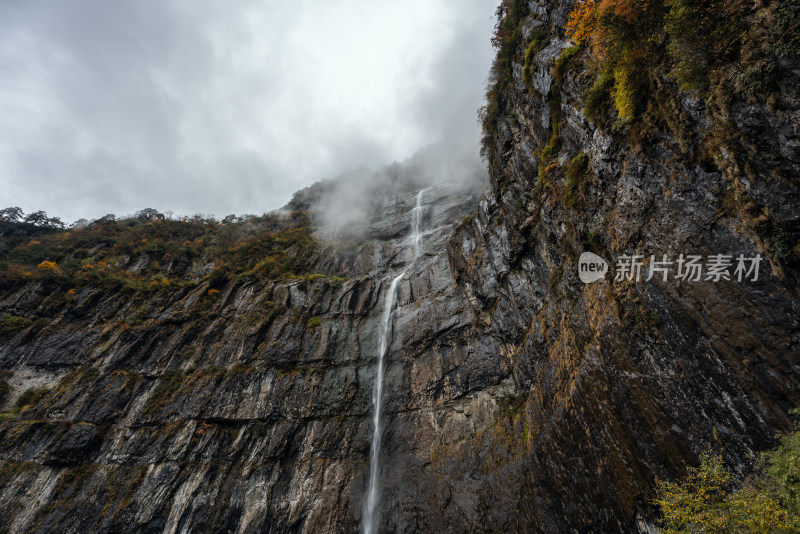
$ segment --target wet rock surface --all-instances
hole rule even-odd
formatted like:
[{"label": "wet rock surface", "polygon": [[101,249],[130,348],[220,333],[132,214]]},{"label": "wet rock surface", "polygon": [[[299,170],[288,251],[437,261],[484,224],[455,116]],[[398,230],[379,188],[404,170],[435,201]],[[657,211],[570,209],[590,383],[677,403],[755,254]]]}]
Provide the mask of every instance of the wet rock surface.
[{"label": "wet rock surface", "polygon": [[[708,446],[720,450],[736,475],[746,474],[755,452],[772,445],[774,432],[789,428],[788,410],[800,404],[800,342],[796,262],[771,255],[763,240],[729,210],[731,188],[743,188],[781,224],[798,224],[798,101],[791,88],[799,73],[789,69],[778,108],[740,102],[731,119],[745,138],[759,139],[759,151],[746,169],[722,147],[717,165],[686,159],[681,142],[662,130],[644,150],[620,134],[599,129],[582,114],[581,96],[587,85],[581,55],[556,87],[550,70],[568,40],[559,34],[537,56],[531,91],[517,66],[496,142],[499,155],[490,168],[491,190],[434,187],[425,197],[423,252],[400,283],[386,367],[380,530],[411,532],[638,532],[651,527],[654,480],[679,476]],[[1,407],[9,411],[25,390],[39,391],[37,398],[0,421],[0,527],[10,532],[349,532],[359,529],[368,468],[372,387],[381,307],[390,281],[412,258],[406,237],[419,184],[405,183],[361,207],[358,248],[324,260],[348,275],[343,281],[325,275],[275,283],[247,279],[224,286],[217,299],[208,299],[206,282],[137,304],[122,292],[86,288],[69,308],[48,308],[47,287],[36,283],[0,296],[0,311],[46,319],[46,325],[2,339],[0,362],[11,391]],[[613,266],[622,254],[765,254],[758,282],[662,281],[580,283],[576,261],[583,249],[596,252]],[[537,183],[538,150],[548,142],[548,91],[559,96],[562,116],[560,160],[564,165],[584,150],[591,171],[578,202],[568,207],[563,200],[565,177],[543,192]],[[571,2],[531,4],[537,16],[523,27],[562,27]],[[680,112],[695,133],[694,142],[703,144],[708,113],[687,97]],[[298,193],[291,209],[313,209],[328,185]],[[203,273],[214,266],[174,266],[183,273]],[[137,258],[130,258],[128,269],[143,268]]]},{"label": "wet rock surface", "polygon": [[[10,531],[171,531],[196,530],[254,532],[264,530],[313,532],[357,529],[369,451],[371,399],[379,317],[389,281],[413,256],[406,236],[418,186],[412,185],[380,200],[386,212],[376,211],[357,254],[339,258],[352,275],[346,278],[315,276],[279,283],[251,280],[228,284],[213,301],[207,298],[207,282],[143,303],[130,301],[124,293],[90,288],[81,292],[70,306],[53,312],[37,333],[25,332],[3,339],[0,358],[11,391],[2,408],[9,410],[0,427],[3,490],[0,505],[10,512],[1,522]],[[422,220],[424,252],[400,284],[387,368],[387,418],[405,420],[407,414],[428,410],[443,399],[470,395],[480,407],[480,425],[491,425],[493,400],[481,396],[508,375],[508,370],[481,364],[484,357],[471,339],[472,314],[454,283],[446,247],[455,226],[475,210],[482,191],[474,186],[434,187],[427,192]],[[2,311],[28,316],[44,315],[47,287],[33,284],[1,296]],[[424,425],[413,416],[404,424],[391,422],[384,439],[388,445],[400,428],[423,428],[431,415],[426,412]],[[18,406],[24,391],[39,391],[34,403]],[[418,455],[404,447],[394,454],[389,444],[387,458]],[[34,510],[24,503],[36,498]]]}]

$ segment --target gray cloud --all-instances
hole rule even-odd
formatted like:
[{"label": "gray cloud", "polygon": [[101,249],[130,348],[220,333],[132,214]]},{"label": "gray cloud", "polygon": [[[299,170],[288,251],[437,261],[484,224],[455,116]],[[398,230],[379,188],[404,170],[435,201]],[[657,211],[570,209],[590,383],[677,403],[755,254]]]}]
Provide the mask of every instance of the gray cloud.
[{"label": "gray cloud", "polygon": [[43,209],[66,220],[97,217],[109,212],[124,214],[149,206],[178,213],[258,213],[282,206],[298,188],[362,165],[375,167],[408,157],[426,145],[443,142],[451,149],[477,154],[478,129],[475,120],[491,58],[489,39],[496,0],[411,0],[402,3],[359,0],[240,1],[204,0],[30,0],[0,3],[0,117],[0,206],[19,205],[26,211]]}]

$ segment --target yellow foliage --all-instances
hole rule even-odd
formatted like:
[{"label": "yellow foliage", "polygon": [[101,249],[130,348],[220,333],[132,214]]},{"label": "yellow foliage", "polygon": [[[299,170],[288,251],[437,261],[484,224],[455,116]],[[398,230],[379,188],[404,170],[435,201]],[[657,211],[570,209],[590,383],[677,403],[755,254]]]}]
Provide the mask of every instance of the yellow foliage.
[{"label": "yellow foliage", "polygon": [[789,515],[785,507],[767,492],[755,487],[747,487],[737,492],[731,490],[732,475],[725,469],[721,456],[705,452],[701,457],[701,465],[696,468],[689,467],[686,475],[679,483],[659,482],[660,498],[654,501],[661,507],[663,534],[678,534],[700,532],[724,534],[745,533],[774,533],[779,534],[797,532],[800,523]]},{"label": "yellow foliage", "polygon": [[154,288],[160,286],[170,286],[170,281],[163,275],[159,274],[152,277],[149,283],[150,288]]},{"label": "yellow foliage", "polygon": [[623,121],[630,121],[635,118],[636,110],[636,96],[637,84],[634,79],[635,74],[632,69],[628,65],[623,63],[614,70],[614,82],[613,95],[615,106],[618,112],[619,118]]},{"label": "yellow foliage", "polygon": [[600,64],[601,73],[614,81],[613,100],[619,117],[624,123],[634,119],[637,113],[638,104],[643,95],[642,70],[649,62],[650,46],[646,37],[652,35],[653,31],[648,21],[652,19],[659,20],[656,7],[650,5],[649,0],[589,0],[576,6],[568,16],[567,35],[578,44],[585,43],[590,45],[593,57],[597,59]]},{"label": "yellow foliage", "polygon": [[214,296],[220,293],[221,292],[217,289],[209,289],[208,292],[208,296]]},{"label": "yellow foliage", "polygon": [[55,274],[59,274],[60,270],[58,266],[55,262],[43,261],[38,266],[38,270]]},{"label": "yellow foliage", "polygon": [[577,6],[568,16],[567,31],[567,35],[575,42],[579,44],[586,42],[591,39],[595,31],[597,23],[596,13],[597,5],[594,1],[587,1]]},{"label": "yellow foliage", "polygon": [[769,533],[796,532],[800,525],[790,517],[782,504],[764,492],[748,488],[737,493],[732,497],[730,505],[732,510],[735,523],[735,532]]}]

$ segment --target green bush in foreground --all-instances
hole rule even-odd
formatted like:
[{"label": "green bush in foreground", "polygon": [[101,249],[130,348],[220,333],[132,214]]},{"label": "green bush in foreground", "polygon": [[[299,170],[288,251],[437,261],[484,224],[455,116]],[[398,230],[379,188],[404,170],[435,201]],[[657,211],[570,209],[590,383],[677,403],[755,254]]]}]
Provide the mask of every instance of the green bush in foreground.
[{"label": "green bush in foreground", "polygon": [[662,514],[661,525],[665,534],[703,533],[726,534],[784,534],[800,532],[800,428],[782,438],[778,447],[763,454],[760,469],[737,490],[732,489],[732,475],[726,469],[720,455],[707,452],[701,456],[701,466],[689,468],[686,476],[680,482],[662,482],[658,485],[660,496],[655,502],[660,506]]}]

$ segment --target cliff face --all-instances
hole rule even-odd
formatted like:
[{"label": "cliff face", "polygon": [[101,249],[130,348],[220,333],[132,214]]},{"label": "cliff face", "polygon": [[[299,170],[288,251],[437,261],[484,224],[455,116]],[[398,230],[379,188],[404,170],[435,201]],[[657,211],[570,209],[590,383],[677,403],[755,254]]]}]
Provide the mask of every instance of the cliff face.
[{"label": "cliff face", "polygon": [[[630,132],[594,124],[584,116],[584,95],[592,83],[590,53],[581,49],[554,73],[554,66],[570,46],[563,29],[572,2],[526,3],[508,84],[504,87],[490,152],[491,192],[436,186],[424,193],[423,251],[400,284],[386,364],[380,524],[388,531],[536,531],[547,532],[650,531],[654,514],[650,503],[656,478],[674,478],[707,447],[720,449],[736,474],[745,475],[754,452],[771,445],[774,432],[789,428],[788,410],[800,402],[797,261],[800,104],[797,67],[788,62],[769,101],[734,99],[723,130],[701,101],[676,93],[670,115],[683,125],[679,138],[667,124],[653,120],[637,142]],[[413,258],[406,240],[418,186],[409,182],[375,201],[357,244],[329,249],[310,260],[316,275],[272,281],[246,276],[221,283],[207,278],[210,266],[197,261],[181,275],[197,284],[147,297],[89,284],[66,302],[54,298],[63,288],[45,281],[18,285],[0,295],[0,312],[36,321],[15,332],[3,332],[0,361],[8,387],[0,429],[0,526],[10,532],[353,531],[360,526],[369,459],[371,400],[380,316],[390,280]],[[759,281],[612,281],[614,264],[624,254],[680,254],[765,256]],[[587,285],[578,280],[578,256],[589,250],[609,261],[612,271],[605,280]],[[311,211],[327,191],[322,186],[299,193],[290,208]],[[523,65],[526,48],[538,29],[548,36]],[[558,143],[544,156],[553,135],[553,113],[559,116]],[[128,258],[125,268],[137,270],[138,258]]]},{"label": "cliff face", "polygon": [[[774,431],[789,428],[785,412],[798,402],[798,273],[800,125],[797,60],[784,60],[773,91],[765,98],[734,96],[722,110],[678,90],[666,75],[651,81],[641,121],[625,128],[600,119],[597,125],[586,118],[586,101],[598,73],[591,49],[574,47],[563,30],[573,2],[507,3],[526,7],[517,27],[522,35],[511,55],[510,77],[495,86],[496,110],[488,147],[493,190],[473,222],[458,231],[449,245],[457,281],[477,306],[479,322],[500,345],[499,356],[507,360],[519,395],[513,436],[471,438],[441,460],[452,467],[459,457],[504,450],[490,487],[497,487],[485,514],[516,529],[531,524],[545,531],[621,531],[646,528],[654,479],[673,477],[705,447],[723,450],[727,462],[742,474],[752,452],[768,446]],[[729,281],[695,283],[657,277],[643,281],[611,281],[615,263],[624,255],[669,255],[674,262],[680,254],[766,256],[763,272],[757,283]],[[612,271],[605,281],[585,286],[578,278],[578,258],[582,251],[595,252],[610,262]]]},{"label": "cliff face", "polygon": [[[180,272],[197,285],[145,295],[89,284],[65,301],[66,288],[51,280],[24,284],[3,293],[0,307],[5,314],[37,321],[15,333],[4,332],[0,358],[8,391],[3,400],[1,486],[2,525],[8,532],[91,531],[351,531],[358,527],[367,472],[378,323],[389,282],[414,256],[406,236],[419,185],[406,185],[367,206],[362,240],[355,246],[317,254],[313,274],[275,282],[248,275],[222,284],[204,275],[211,268],[202,257]],[[387,363],[384,483],[405,482],[411,468],[405,457],[427,461],[428,451],[417,451],[413,441],[420,441],[428,448],[441,440],[447,414],[457,413],[459,433],[492,424],[496,398],[512,388],[504,363],[469,337],[474,315],[453,281],[446,247],[454,226],[476,209],[479,193],[472,186],[427,189],[422,219],[424,252],[399,286],[397,314]],[[290,207],[312,209],[326,192],[322,186],[299,193]],[[125,257],[127,270],[137,271],[148,258]],[[399,516],[406,518],[409,503],[398,504],[386,494]],[[442,400],[460,399],[454,406],[441,406]]]}]

